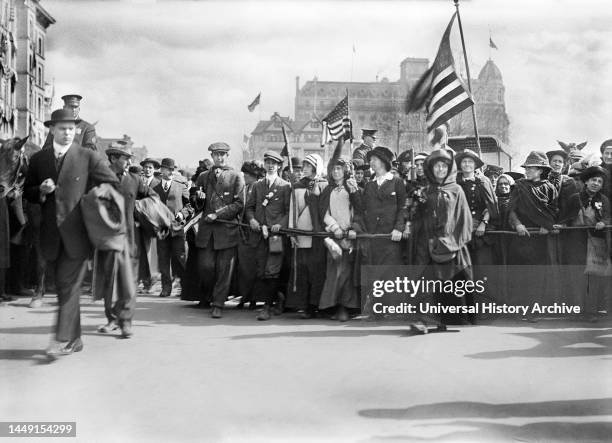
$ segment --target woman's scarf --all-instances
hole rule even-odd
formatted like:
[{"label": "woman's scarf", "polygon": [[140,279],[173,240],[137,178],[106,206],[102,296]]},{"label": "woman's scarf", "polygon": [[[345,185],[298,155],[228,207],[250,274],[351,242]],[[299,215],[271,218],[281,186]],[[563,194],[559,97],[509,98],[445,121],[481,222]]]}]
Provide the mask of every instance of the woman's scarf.
[{"label": "woman's scarf", "polygon": [[519,219],[524,224],[528,226],[539,226],[551,230],[555,221],[556,212],[553,208],[558,195],[558,190],[553,184],[546,180],[535,182],[523,178],[516,181],[514,189],[511,195],[511,209],[516,212]]}]

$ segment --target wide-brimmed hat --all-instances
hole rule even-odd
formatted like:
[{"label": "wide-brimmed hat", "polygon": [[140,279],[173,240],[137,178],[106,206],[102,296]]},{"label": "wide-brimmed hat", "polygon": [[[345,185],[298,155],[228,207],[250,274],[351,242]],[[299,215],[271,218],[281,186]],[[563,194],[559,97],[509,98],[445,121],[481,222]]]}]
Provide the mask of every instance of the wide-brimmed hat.
[{"label": "wide-brimmed hat", "polygon": [[155,169],[159,169],[161,165],[160,165],[159,161],[153,158],[145,158],[144,160],[140,162],[140,165],[144,167],[145,164],[147,163],[151,163],[154,167]]},{"label": "wide-brimmed hat", "polygon": [[548,159],[545,153],[541,151],[531,151],[527,157],[524,163],[520,166],[524,168],[531,167],[536,167],[545,169],[549,170],[552,168],[549,164]]},{"label": "wide-brimmed hat", "polygon": [[265,170],[258,162],[253,160],[253,161],[244,162],[241,168],[241,172],[246,173],[244,174],[249,174],[257,178],[262,178],[265,174]]},{"label": "wide-brimmed hat", "polygon": [[394,155],[392,151],[388,148],[383,146],[377,146],[371,150],[366,153],[366,161],[371,164],[371,157],[375,156],[381,160],[386,166],[387,171],[390,171],[392,167],[392,163],[394,159]]},{"label": "wide-brimmed hat", "polygon": [[587,168],[580,174],[580,178],[584,183],[593,177],[599,176],[606,180],[609,178],[609,174],[607,170],[599,166],[592,166]]},{"label": "wide-brimmed hat", "polygon": [[175,163],[174,159],[170,158],[163,158],[161,162],[160,168],[161,167],[163,167],[174,170],[173,169],[175,168]]},{"label": "wide-brimmed hat", "polygon": [[567,162],[569,158],[569,153],[562,149],[556,149],[558,150],[553,150],[545,152],[549,162],[551,161],[553,156],[558,155],[562,157],[565,163],[566,162]]},{"label": "wide-brimmed hat", "polygon": [[129,157],[133,157],[133,152],[128,146],[126,142],[120,140],[114,141],[110,143],[108,148],[105,150],[106,156],[114,154],[121,155]]},{"label": "wide-brimmed hat", "polygon": [[480,168],[485,164],[478,156],[475,152],[469,149],[464,149],[461,153],[457,154],[455,158],[456,163],[459,170],[461,169],[461,163],[463,159],[467,158],[471,158],[475,163],[475,170]]},{"label": "wide-brimmed hat", "polygon": [[74,117],[74,114],[72,110],[59,109],[52,112],[50,120],[44,121],[44,126],[49,127],[57,123],[64,122],[72,122],[76,124],[80,122],[81,120]]},{"label": "wide-brimmed hat", "polygon": [[266,159],[270,159],[280,164],[284,163],[283,162],[283,158],[281,157],[279,153],[278,153],[274,151],[270,150],[265,152],[263,157],[265,162]]}]

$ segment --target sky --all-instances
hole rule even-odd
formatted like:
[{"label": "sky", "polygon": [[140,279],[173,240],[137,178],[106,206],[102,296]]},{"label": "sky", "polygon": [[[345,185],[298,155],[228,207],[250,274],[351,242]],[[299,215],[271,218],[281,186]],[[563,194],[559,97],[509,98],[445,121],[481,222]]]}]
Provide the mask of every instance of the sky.
[{"label": "sky", "polygon": [[[118,137],[128,133],[137,145],[146,145],[152,157],[171,156],[184,166],[197,166],[197,160],[208,157],[207,147],[215,141],[227,141],[233,148],[231,159],[236,164],[240,163],[243,134],[250,134],[259,119],[267,119],[275,112],[293,117],[296,75],[302,83],[317,76],[320,81],[374,81],[386,77],[395,82],[399,77],[399,63],[406,57],[434,58],[443,32],[455,9],[452,0],[322,1],[293,0],[259,1],[173,1],[169,0],[83,1],[40,0],[57,21],[47,32],[46,77],[55,84],[54,108],[62,107],[60,97],[68,93],[82,94],[81,117],[96,124],[99,137]],[[476,76],[489,57],[500,67],[506,90],[506,104],[510,122],[510,149],[521,161],[530,150],[548,150],[557,147],[556,140],[571,142],[589,141],[585,150],[598,153],[601,142],[612,137],[612,3],[605,0],[513,0],[463,0],[460,9],[472,78]],[[261,105],[251,114],[246,107],[261,91]],[[452,36],[455,51],[461,49],[457,30]],[[499,49],[489,49],[489,34]]]}]

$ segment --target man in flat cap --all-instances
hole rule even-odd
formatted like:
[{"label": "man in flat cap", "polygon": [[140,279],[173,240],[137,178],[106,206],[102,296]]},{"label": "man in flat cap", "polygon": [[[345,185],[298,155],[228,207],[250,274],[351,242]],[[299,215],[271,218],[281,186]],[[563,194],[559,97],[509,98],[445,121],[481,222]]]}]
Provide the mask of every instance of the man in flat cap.
[{"label": "man in flat cap", "polygon": [[[93,125],[84,120],[79,118],[81,96],[77,94],[69,94],[62,97],[64,104],[63,109],[72,112],[74,120],[76,121],[76,128],[74,142],[86,148],[96,151],[98,150],[96,145],[97,139],[95,129]],[[44,144],[43,147],[48,147],[52,146],[53,140],[53,136],[52,131],[50,131]]]},{"label": "man in flat cap", "polygon": [[48,355],[53,358],[82,350],[80,315],[80,306],[81,284],[83,278],[85,263],[92,250],[80,208],[80,200],[93,186],[103,183],[118,183],[118,177],[109,167],[106,161],[90,150],[81,149],[74,140],[77,122],[72,112],[64,109],[60,109],[53,112],[50,120],[45,122],[45,126],[49,127],[53,137],[51,148],[38,151],[31,158],[24,188],[25,197],[33,204],[40,204],[42,214],[40,238],[41,249],[48,266],[54,266],[56,286],[59,303],[59,311],[57,319],[56,338],[47,351]]},{"label": "man in flat cap", "polygon": [[208,148],[214,163],[212,168],[200,174],[195,183],[195,207],[203,211],[196,236],[195,243],[198,250],[198,273],[202,279],[201,286],[204,291],[200,300],[201,305],[210,303],[212,307],[211,314],[212,318],[221,318],[225,301],[229,294],[231,281],[235,264],[236,252],[240,237],[238,226],[221,223],[216,220],[227,220],[238,221],[244,206],[244,179],[240,173],[228,165],[230,146],[223,142],[212,143]]},{"label": "man in flat cap", "polygon": [[[104,301],[107,324],[98,328],[99,332],[106,333],[119,328],[124,339],[132,336],[131,326],[136,303],[135,292],[135,285],[138,274],[139,251],[135,228],[134,213],[136,200],[157,195],[149,186],[145,185],[138,175],[128,171],[133,153],[124,141],[112,142],[105,152],[110,164],[110,168],[117,176],[119,183],[117,189],[124,198],[124,203],[126,218],[126,228],[129,253],[128,257],[117,251],[98,251],[97,264],[95,275],[96,281],[94,286],[97,292],[94,296],[102,297]],[[123,271],[125,266],[131,266],[132,273]],[[115,276],[116,282],[108,278],[109,274]],[[112,303],[113,295],[116,295],[116,303]],[[129,257],[130,262],[125,264],[125,258]],[[125,276],[130,276],[133,280],[128,280]]]},{"label": "man in flat cap", "polygon": [[366,154],[374,148],[376,140],[376,135],[377,130],[373,129],[362,129],[362,144],[354,150],[352,158],[355,159],[360,159],[366,162]]},{"label": "man in flat cap", "polygon": [[266,172],[266,176],[254,184],[252,192],[247,204],[246,215],[254,235],[250,236],[249,241],[256,249],[256,264],[257,268],[254,294],[262,299],[266,303],[263,310],[256,319],[264,321],[271,319],[271,308],[279,289],[279,279],[283,262],[283,238],[279,235],[280,228],[287,228],[290,203],[291,184],[279,177],[278,173],[282,166],[283,160],[279,154],[273,151],[266,151],[264,155],[264,165]]},{"label": "man in flat cap", "polygon": [[158,264],[162,282],[162,290],[159,297],[170,297],[172,289],[172,275],[177,275],[183,284],[186,258],[185,234],[183,228],[186,219],[193,213],[193,209],[189,203],[189,190],[185,184],[176,180],[174,176],[175,162],[172,158],[165,158],[160,162],[161,180],[153,189],[159,196],[161,200],[170,210],[175,217],[169,235],[163,239],[157,239]]}]

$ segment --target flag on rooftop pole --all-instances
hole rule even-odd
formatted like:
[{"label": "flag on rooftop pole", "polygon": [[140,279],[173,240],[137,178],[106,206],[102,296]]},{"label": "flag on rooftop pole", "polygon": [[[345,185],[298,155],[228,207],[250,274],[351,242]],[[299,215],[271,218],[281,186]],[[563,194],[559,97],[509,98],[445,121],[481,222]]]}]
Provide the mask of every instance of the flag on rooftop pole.
[{"label": "flag on rooftop pole", "polygon": [[497,50],[498,48],[493,41],[491,37],[490,38],[489,44],[490,48],[496,49]]},{"label": "flag on rooftop pole", "polygon": [[249,112],[253,112],[256,107],[256,106],[260,104],[261,92],[255,97],[255,98],[248,106],[248,108]]},{"label": "flag on rooftop pole", "polygon": [[348,93],[327,116],[322,119],[323,130],[322,135],[321,146],[323,146],[332,140],[338,140],[341,138],[344,140],[352,139],[352,124],[349,116],[348,97]]},{"label": "flag on rooftop pole", "polygon": [[408,95],[406,107],[406,113],[419,112],[424,106],[427,114],[426,124],[429,133],[437,127],[448,121],[453,117],[474,104],[472,97],[456,72],[450,44],[450,34],[457,12],[451,19],[442,38],[437,55],[432,65],[423,75]]}]

